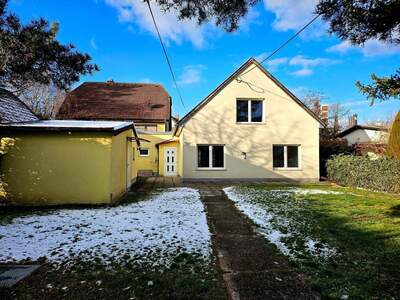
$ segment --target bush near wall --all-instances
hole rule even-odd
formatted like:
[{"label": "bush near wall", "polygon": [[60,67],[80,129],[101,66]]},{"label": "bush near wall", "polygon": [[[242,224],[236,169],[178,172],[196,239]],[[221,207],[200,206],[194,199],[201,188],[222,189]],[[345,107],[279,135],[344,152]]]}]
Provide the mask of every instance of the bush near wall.
[{"label": "bush near wall", "polygon": [[320,143],[320,175],[321,177],[325,177],[327,176],[326,165],[327,160],[331,158],[333,156],[331,155],[346,154],[352,154],[354,151],[353,147],[349,145],[348,144],[347,140],[339,138],[335,138],[337,139],[331,139],[321,140]]},{"label": "bush near wall", "polygon": [[400,161],[395,159],[383,158],[373,160],[365,156],[343,155],[336,155],[327,161],[326,165],[328,178],[333,181],[341,185],[356,187],[379,191],[394,193],[400,193]]}]

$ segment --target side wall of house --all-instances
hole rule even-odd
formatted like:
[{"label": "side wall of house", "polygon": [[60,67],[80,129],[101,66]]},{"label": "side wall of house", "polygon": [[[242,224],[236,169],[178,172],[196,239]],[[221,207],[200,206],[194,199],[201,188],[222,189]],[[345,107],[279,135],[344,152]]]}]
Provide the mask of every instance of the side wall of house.
[{"label": "side wall of house", "polygon": [[[316,120],[259,69],[256,68],[247,74],[241,76],[241,82],[234,80],[222,89],[215,97],[188,120],[184,126],[183,133],[183,178],[188,179],[199,179],[203,178],[212,179],[259,179],[315,181],[319,179],[319,122]],[[204,144],[225,145],[225,168],[221,170],[198,170],[197,165],[197,145]],[[264,117],[264,122],[257,124],[237,124],[236,119],[236,99],[263,99]],[[280,145],[299,145],[300,167],[296,169],[273,169],[273,144]]]},{"label": "side wall of house", "polygon": [[7,198],[12,202],[20,204],[41,205],[76,204],[94,204],[109,203],[111,190],[111,161],[112,135],[97,133],[73,133],[37,133],[17,134],[10,136],[14,140],[14,144],[2,159],[1,170],[6,186]]},{"label": "side wall of house", "polygon": [[[127,185],[128,181],[133,183],[136,179],[136,174],[133,175],[131,171],[133,167],[134,162],[132,158],[132,144],[136,146],[135,142],[128,141],[127,137],[132,137],[134,132],[130,129],[112,137],[111,165],[111,189],[112,197],[111,195],[112,202],[116,202],[126,193],[127,189]],[[126,177],[129,176],[129,179]]]},{"label": "side wall of house", "polygon": [[372,130],[362,129],[358,129],[354,131],[345,136],[349,144],[361,143],[366,142],[383,142],[381,143],[387,142],[388,137],[388,133],[383,131]]}]

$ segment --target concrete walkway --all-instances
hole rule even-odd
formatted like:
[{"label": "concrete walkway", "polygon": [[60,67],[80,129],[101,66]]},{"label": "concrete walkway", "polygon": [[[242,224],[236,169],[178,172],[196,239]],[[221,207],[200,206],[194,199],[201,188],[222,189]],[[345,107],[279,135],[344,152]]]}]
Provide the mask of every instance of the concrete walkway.
[{"label": "concrete walkway", "polygon": [[279,253],[275,246],[269,243],[261,236],[255,233],[253,224],[248,218],[238,211],[231,201],[224,194],[220,186],[211,184],[206,188],[199,188],[206,210],[210,229],[213,234],[214,249],[218,256],[219,264],[223,272],[223,276],[229,295],[232,299],[319,299],[318,294],[310,290],[305,284],[301,275],[297,274],[288,266],[287,259]]}]

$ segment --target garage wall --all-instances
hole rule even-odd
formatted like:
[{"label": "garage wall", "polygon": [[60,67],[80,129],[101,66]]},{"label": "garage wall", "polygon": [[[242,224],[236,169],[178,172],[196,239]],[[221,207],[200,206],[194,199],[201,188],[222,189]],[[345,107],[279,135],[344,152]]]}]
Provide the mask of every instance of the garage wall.
[{"label": "garage wall", "polygon": [[53,204],[97,204],[110,202],[111,183],[110,176],[111,172],[112,134],[98,133],[31,133],[12,135],[15,144],[3,158],[0,166],[6,185],[7,198],[13,202],[24,204],[48,205]]}]

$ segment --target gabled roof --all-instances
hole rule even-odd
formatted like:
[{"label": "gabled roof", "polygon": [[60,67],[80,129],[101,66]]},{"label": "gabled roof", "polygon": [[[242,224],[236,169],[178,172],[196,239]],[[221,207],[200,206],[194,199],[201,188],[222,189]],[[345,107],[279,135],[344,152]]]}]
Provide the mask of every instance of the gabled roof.
[{"label": "gabled roof", "polygon": [[298,104],[308,113],[322,125],[325,127],[325,123],[311,110],[300,100],[292,93],[280,82],[261,65],[257,60],[252,57],[248,60],[231,75],[224,81],[215,89],[203,100],[197,105],[178,122],[178,125],[182,125],[185,123],[195,114],[210,101],[224,88],[230,83],[243,73],[248,67],[254,64],[270,79],[276,84],[292,99]]},{"label": "gabled roof", "polygon": [[39,118],[30,110],[28,106],[23,103],[19,98],[12,93],[4,89],[0,89],[0,123],[11,123],[24,122],[39,121]]},{"label": "gabled roof", "polygon": [[69,93],[61,106],[57,116],[58,119],[104,120],[129,120],[149,122],[165,121],[170,119],[171,111],[171,98],[162,85],[157,84],[137,83],[118,83],[111,81],[106,82],[86,82],[81,85]]},{"label": "gabled roof", "polygon": [[375,126],[359,125],[355,125],[345,130],[338,134],[338,137],[343,137],[359,129],[363,130],[367,130],[382,131],[387,132],[389,128],[385,127]]}]

